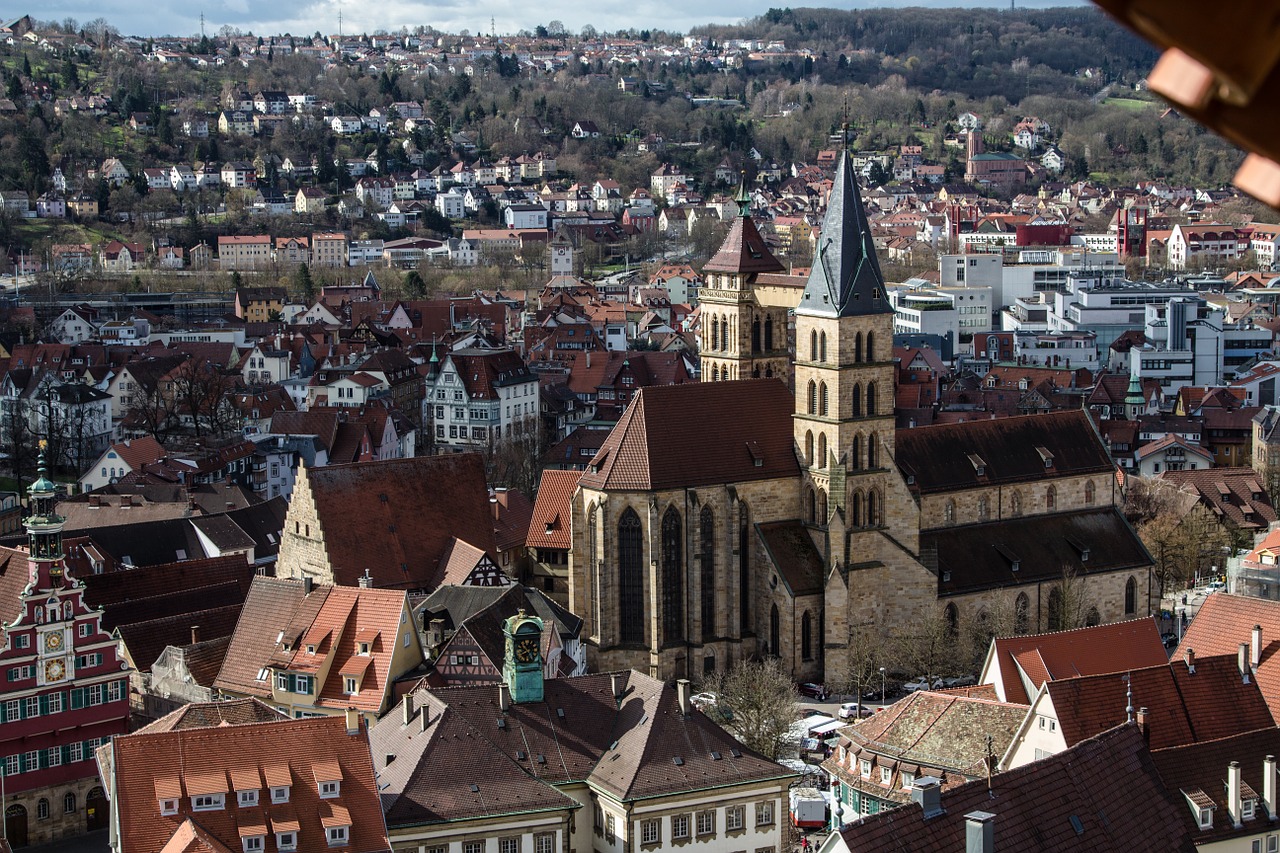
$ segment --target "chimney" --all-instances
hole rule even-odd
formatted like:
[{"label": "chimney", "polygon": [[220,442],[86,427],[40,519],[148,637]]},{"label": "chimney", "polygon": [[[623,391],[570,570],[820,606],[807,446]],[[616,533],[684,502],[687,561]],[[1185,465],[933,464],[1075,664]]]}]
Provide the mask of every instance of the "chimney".
[{"label": "chimney", "polygon": [[1238,668],[1242,679],[1242,683],[1248,684],[1250,671],[1248,663],[1249,659],[1249,644],[1242,642],[1238,646]]},{"label": "chimney", "polygon": [[622,673],[613,673],[611,676],[611,683],[612,693],[616,704],[620,705],[622,697]]},{"label": "chimney", "polygon": [[353,735],[358,734],[360,729],[360,715],[356,708],[347,708],[345,712],[347,735]]},{"label": "chimney", "polygon": [[94,494],[90,494],[88,500],[88,504],[90,508],[100,508],[101,504],[101,496]]},{"label": "chimney", "polygon": [[1189,674],[1195,674],[1195,653],[1193,648],[1187,648],[1184,657],[1187,669]]},{"label": "chimney", "polygon": [[358,587],[364,589],[371,589],[373,586],[370,570],[366,568],[364,575],[358,579]]},{"label": "chimney", "polygon": [[308,595],[312,592],[313,586],[313,579],[308,576],[304,576],[302,579],[304,595]]},{"label": "chimney", "polygon": [[499,707],[502,712],[506,712],[510,709],[511,701],[511,697],[509,685],[505,682],[499,682]]},{"label": "chimney", "polygon": [[690,712],[690,681],[687,679],[678,679],[676,683],[678,701],[680,712],[683,716],[688,716]]},{"label": "chimney", "polygon": [[200,642],[200,625],[191,625],[191,644],[193,645]]},{"label": "chimney", "polygon": [[1251,645],[1251,666],[1256,670],[1260,664],[1262,649],[1262,630],[1260,625],[1255,625],[1252,630]]},{"label": "chimney", "polygon": [[225,509],[229,512],[235,510],[235,503],[232,501],[225,501]]},{"label": "chimney", "polygon": [[1277,772],[1275,755],[1267,755],[1264,760],[1262,797],[1268,813],[1268,818],[1272,821],[1276,820],[1277,814],[1276,794]]},{"label": "chimney", "polygon": [[1241,769],[1238,761],[1233,761],[1229,763],[1227,786],[1227,808],[1234,828],[1238,829],[1242,827],[1241,776]]},{"label": "chimney", "polygon": [[1148,714],[1148,709],[1145,707],[1140,707],[1136,716],[1136,722],[1139,730],[1145,741],[1149,741]]},{"label": "chimney", "polygon": [[966,853],[994,853],[994,821],[996,816],[992,813],[981,811],[975,811],[965,815],[966,827]]},{"label": "chimney", "polygon": [[923,811],[923,816],[925,820],[941,815],[944,811],[941,806],[940,797],[940,781],[937,777],[927,776],[916,779],[912,784],[911,795],[911,802],[921,804]]},{"label": "chimney", "polygon": [[411,692],[404,695],[402,702],[402,721],[403,725],[408,726],[412,721],[414,714],[414,705]]}]

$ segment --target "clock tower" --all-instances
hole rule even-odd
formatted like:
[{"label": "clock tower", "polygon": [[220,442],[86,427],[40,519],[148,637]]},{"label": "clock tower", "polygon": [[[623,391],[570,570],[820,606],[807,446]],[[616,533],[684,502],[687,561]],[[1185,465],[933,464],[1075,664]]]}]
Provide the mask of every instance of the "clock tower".
[{"label": "clock tower", "polygon": [[13,573],[25,561],[24,585],[0,597],[0,670],[6,677],[0,684],[0,771],[5,777],[7,829],[14,846],[47,842],[105,824],[108,809],[104,791],[97,778],[94,750],[112,737],[127,731],[129,712],[129,671],[109,633],[103,628],[101,611],[85,605],[83,584],[68,571],[64,560],[63,531],[65,520],[57,511],[58,487],[47,477],[45,451],[42,441],[37,479],[28,489],[27,549],[0,548],[0,557]]},{"label": "clock tower", "polygon": [[517,614],[504,621],[503,626],[505,641],[504,679],[507,684],[514,703],[543,702],[543,657],[541,649],[543,626],[542,620],[536,617],[527,616],[521,609]]}]

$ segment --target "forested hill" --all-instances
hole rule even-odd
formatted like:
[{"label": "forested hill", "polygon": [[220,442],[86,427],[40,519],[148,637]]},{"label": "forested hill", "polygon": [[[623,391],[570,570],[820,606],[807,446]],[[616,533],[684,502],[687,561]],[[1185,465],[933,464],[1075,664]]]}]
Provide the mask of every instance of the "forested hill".
[{"label": "forested hill", "polygon": [[1031,10],[900,8],[850,11],[826,8],[770,9],[766,14],[734,26],[705,26],[692,32],[717,41],[737,38],[783,42],[790,49],[808,48],[819,55],[810,70],[828,83],[863,83],[875,85],[898,73],[911,88],[959,93],[978,99],[998,95],[1013,101],[1032,94],[1065,95],[1064,84],[1086,94],[1111,81],[1135,82],[1146,76],[1158,56],[1152,47],[1091,6]]}]

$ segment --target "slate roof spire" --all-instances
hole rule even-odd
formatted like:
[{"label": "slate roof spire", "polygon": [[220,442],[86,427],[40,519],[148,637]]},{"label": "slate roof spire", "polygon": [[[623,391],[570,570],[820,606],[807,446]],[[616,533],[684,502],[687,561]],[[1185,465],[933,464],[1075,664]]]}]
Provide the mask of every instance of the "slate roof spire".
[{"label": "slate roof spire", "polygon": [[842,317],[892,313],[876,257],[870,229],[848,152],[841,151],[812,269],[799,308],[805,312]]}]

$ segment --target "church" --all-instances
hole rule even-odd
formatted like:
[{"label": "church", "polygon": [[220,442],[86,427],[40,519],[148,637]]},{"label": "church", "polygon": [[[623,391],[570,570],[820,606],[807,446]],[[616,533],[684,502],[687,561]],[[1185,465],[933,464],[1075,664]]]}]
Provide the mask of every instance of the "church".
[{"label": "church", "polygon": [[662,679],[700,677],[744,660],[776,656],[797,680],[818,681],[849,671],[853,637],[871,633],[882,643],[926,633],[938,624],[954,635],[988,626],[1027,634],[1148,615],[1152,559],[1119,510],[1122,498],[1107,450],[1084,410],[906,429],[896,429],[893,317],[848,153],[841,156],[809,277],[786,276],[749,215],[746,193],[722,247],[706,266],[701,298],[701,383],[641,389],[586,469],[574,495],[569,579],[570,609],[582,617],[590,667],[595,671],[633,668]]}]

